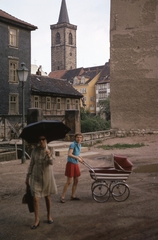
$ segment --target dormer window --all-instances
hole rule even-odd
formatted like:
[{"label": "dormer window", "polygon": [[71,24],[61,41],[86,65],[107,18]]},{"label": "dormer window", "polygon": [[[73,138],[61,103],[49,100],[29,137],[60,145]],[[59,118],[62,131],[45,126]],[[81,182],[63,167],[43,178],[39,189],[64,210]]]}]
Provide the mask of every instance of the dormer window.
[{"label": "dormer window", "polygon": [[76,77],[74,77],[73,83],[74,85],[78,84],[78,78]]},{"label": "dormer window", "polygon": [[81,84],[84,84],[85,82],[85,77],[83,75],[81,78]]}]

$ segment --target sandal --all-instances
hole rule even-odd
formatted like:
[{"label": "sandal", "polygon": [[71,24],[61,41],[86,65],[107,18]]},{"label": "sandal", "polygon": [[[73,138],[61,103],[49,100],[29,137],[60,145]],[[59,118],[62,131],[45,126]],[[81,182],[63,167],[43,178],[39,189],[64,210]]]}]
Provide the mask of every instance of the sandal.
[{"label": "sandal", "polygon": [[61,203],[65,203],[65,199],[61,197],[60,200]]},{"label": "sandal", "polygon": [[80,198],[76,197],[71,197],[71,200],[82,200]]}]

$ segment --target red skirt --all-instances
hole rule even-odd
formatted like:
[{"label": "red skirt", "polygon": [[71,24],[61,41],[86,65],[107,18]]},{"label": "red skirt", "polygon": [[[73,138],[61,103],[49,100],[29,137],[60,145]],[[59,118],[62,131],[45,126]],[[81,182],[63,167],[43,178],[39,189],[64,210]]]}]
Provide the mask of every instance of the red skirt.
[{"label": "red skirt", "polygon": [[65,172],[65,176],[70,177],[70,178],[73,177],[78,177],[82,174],[80,172],[79,165],[78,164],[74,164],[70,162],[67,162]]}]

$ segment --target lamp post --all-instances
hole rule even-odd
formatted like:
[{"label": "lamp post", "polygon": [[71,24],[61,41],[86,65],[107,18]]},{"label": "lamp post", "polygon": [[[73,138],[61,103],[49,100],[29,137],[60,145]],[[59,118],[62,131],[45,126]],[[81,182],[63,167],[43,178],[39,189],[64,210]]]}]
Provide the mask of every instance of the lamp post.
[{"label": "lamp post", "polygon": [[[21,65],[22,66],[18,69],[17,70],[18,77],[20,82],[22,82],[22,129],[24,128],[25,120],[25,106],[24,91],[24,82],[26,82],[28,76],[28,72],[29,72],[27,68],[25,67],[25,63],[22,62]],[[23,138],[22,140],[22,163],[26,162],[25,161],[25,142]]]}]

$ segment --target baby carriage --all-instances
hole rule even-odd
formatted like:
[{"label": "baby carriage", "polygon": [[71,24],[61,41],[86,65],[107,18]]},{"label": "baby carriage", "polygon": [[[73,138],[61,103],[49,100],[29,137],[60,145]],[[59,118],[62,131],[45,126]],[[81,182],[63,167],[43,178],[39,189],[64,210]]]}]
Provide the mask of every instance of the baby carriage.
[{"label": "baby carriage", "polygon": [[105,202],[109,199],[110,195],[112,195],[113,199],[119,202],[125,201],[129,196],[130,194],[129,186],[126,184],[126,180],[127,180],[132,171],[133,164],[127,159],[127,157],[115,155],[112,154],[113,167],[96,167],[94,168],[84,161],[83,163],[88,169],[89,167],[89,172],[92,179],[94,180],[91,186],[92,196],[94,200],[100,203]]}]

